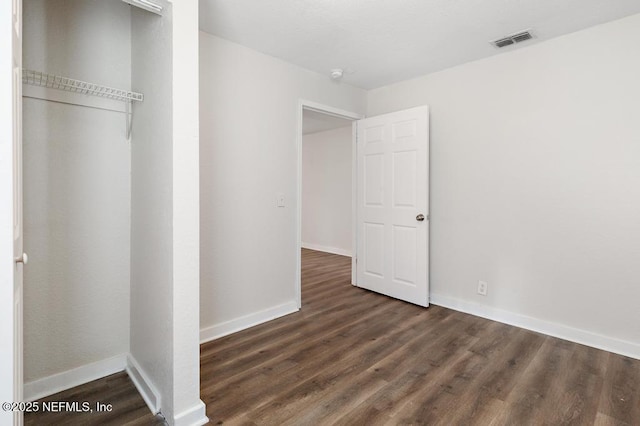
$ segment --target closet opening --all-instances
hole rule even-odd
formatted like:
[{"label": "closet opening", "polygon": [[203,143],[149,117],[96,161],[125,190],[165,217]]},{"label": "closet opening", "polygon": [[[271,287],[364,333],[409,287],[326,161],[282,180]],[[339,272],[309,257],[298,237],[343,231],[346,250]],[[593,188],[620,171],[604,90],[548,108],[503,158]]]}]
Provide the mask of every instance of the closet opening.
[{"label": "closet opening", "polygon": [[[30,262],[24,270],[24,400],[34,401],[116,373],[130,378],[128,386],[140,393],[136,402],[147,416],[162,411],[157,383],[149,379],[172,371],[171,345],[164,330],[171,330],[172,312],[166,301],[172,298],[172,195],[171,191],[173,143],[172,74],[172,4],[164,0],[153,0],[162,7],[159,15],[118,0],[23,0],[23,109],[24,243]],[[83,422],[76,414],[72,421]]]}]

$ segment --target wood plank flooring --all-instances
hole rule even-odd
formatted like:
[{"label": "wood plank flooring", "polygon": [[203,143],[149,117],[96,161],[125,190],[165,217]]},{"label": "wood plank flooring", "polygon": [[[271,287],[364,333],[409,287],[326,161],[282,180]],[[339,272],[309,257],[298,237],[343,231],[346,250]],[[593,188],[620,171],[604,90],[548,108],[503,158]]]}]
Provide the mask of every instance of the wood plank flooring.
[{"label": "wood plank flooring", "polygon": [[350,258],[303,249],[303,309],[299,312],[205,344],[201,346],[201,390],[212,424],[273,425],[385,425],[406,424],[451,425],[562,425],[640,425],[640,361],[435,306],[425,309],[350,286]]},{"label": "wood plank flooring", "polygon": [[[385,425],[407,424],[452,425],[640,425],[640,361],[435,306],[425,309],[350,286],[350,258],[303,249],[303,307],[301,311],[202,345],[201,350],[201,396],[212,424],[251,425]],[[122,398],[140,398],[126,377],[117,376],[120,390],[105,388],[103,379],[49,398],[54,400],[92,398],[109,402],[109,392]],[[83,420],[72,415],[51,423],[32,415],[27,417],[27,424],[106,424],[96,418]],[[154,419],[147,411],[135,420],[130,404],[120,419],[149,425]]]},{"label": "wood plank flooring", "polygon": [[[143,399],[138,393],[126,372],[121,372],[47,397],[38,401],[40,406],[40,411],[33,413],[25,413],[25,425],[121,425],[132,426],[155,425],[159,426],[164,424],[163,419],[157,418],[152,415]],[[93,412],[74,412],[63,409],[59,412],[44,410],[43,403],[58,402],[88,402]],[[96,407],[97,401],[106,404],[112,404],[112,411],[97,412]]]}]

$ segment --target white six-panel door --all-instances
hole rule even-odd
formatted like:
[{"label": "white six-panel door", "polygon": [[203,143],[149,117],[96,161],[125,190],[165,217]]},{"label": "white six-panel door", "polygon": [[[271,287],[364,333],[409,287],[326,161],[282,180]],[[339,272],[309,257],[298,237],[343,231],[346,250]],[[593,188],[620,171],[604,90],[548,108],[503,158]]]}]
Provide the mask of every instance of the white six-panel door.
[{"label": "white six-panel door", "polygon": [[357,286],[422,306],[428,306],[428,265],[429,159],[429,108],[425,106],[359,120],[357,126],[357,269],[356,282]]}]

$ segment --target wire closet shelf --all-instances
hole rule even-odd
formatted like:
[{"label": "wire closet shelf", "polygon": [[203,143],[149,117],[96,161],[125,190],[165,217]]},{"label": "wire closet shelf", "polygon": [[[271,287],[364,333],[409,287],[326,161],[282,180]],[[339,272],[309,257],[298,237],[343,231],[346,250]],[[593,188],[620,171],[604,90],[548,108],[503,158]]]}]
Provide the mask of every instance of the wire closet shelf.
[{"label": "wire closet shelf", "polygon": [[23,69],[22,77],[23,83],[31,85],[44,87],[72,92],[128,102],[133,101],[144,101],[144,96],[140,93],[134,92],[105,86],[55,75],[33,70]]}]

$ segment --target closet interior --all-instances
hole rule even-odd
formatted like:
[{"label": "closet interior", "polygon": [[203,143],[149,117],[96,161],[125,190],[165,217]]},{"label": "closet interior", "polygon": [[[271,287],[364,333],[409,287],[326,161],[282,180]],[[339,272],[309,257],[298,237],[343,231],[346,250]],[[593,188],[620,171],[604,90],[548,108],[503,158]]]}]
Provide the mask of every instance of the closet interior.
[{"label": "closet interior", "polygon": [[171,2],[156,1],[163,9],[152,13],[119,0],[23,0],[23,76],[24,234],[30,257],[24,280],[24,369],[25,399],[33,400],[125,368],[153,376],[154,369],[169,369],[170,356],[165,356],[166,324],[171,324],[171,306],[164,302],[171,296],[172,63]]}]

